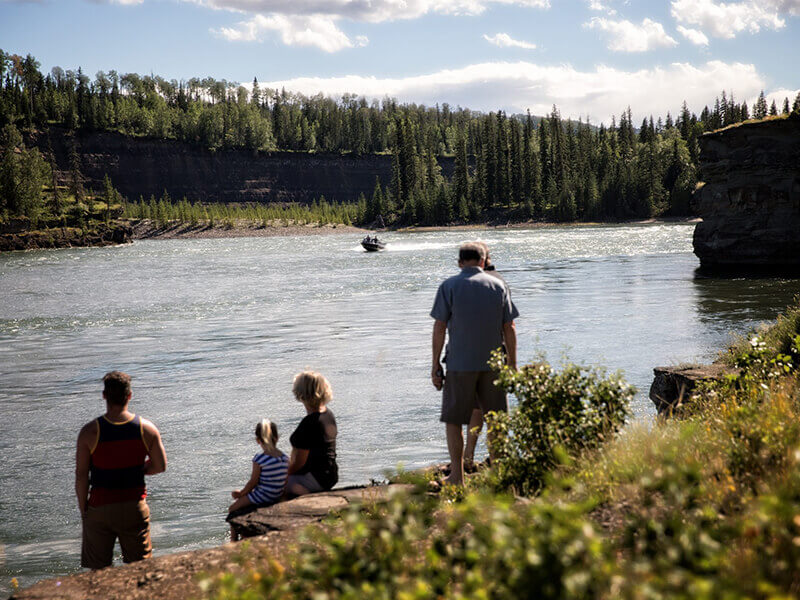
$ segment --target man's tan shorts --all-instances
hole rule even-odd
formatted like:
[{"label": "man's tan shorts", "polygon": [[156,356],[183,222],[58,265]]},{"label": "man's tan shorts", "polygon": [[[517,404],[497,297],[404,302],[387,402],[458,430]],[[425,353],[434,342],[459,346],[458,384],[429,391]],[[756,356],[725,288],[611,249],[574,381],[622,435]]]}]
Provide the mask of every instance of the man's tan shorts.
[{"label": "man's tan shorts", "polygon": [[507,411],[508,405],[506,393],[494,384],[497,374],[492,371],[448,371],[445,378],[442,398],[441,421],[445,423],[462,425],[469,423],[473,409],[480,408],[486,413],[492,411]]},{"label": "man's tan shorts", "polygon": [[97,569],[112,565],[115,539],[119,539],[124,563],[133,562],[152,557],[152,548],[150,534],[150,512],[146,500],[142,500],[110,504],[97,507],[89,507],[83,521],[83,533],[81,559],[81,565],[86,568]]}]

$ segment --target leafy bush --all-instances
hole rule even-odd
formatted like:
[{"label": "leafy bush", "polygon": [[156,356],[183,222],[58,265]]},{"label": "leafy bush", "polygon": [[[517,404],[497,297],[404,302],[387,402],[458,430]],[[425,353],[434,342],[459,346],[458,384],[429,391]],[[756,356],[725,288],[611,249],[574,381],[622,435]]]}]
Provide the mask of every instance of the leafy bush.
[{"label": "leafy bush", "polygon": [[338,526],[315,529],[288,562],[287,571],[272,561],[265,561],[258,570],[239,575],[229,574],[213,582],[215,598],[267,598],[366,599],[480,598],[513,599],[534,596],[543,600],[595,598],[607,587],[610,572],[604,557],[607,551],[594,526],[585,518],[589,505],[559,506],[547,503],[513,504],[511,499],[473,495],[458,504],[438,505],[428,497],[399,495],[378,510],[347,513]]},{"label": "leafy bush", "polygon": [[545,362],[526,365],[516,372],[502,365],[502,357],[496,353],[493,357],[493,366],[499,372],[497,384],[517,397],[519,405],[509,413],[490,413],[487,417],[490,442],[495,460],[494,469],[497,485],[527,495],[535,493],[542,487],[545,475],[557,464],[558,450],[562,449],[570,454],[595,447],[607,440],[622,427],[629,413],[628,406],[636,390],[625,382],[619,374],[608,376],[604,371],[567,364],[559,373]]}]

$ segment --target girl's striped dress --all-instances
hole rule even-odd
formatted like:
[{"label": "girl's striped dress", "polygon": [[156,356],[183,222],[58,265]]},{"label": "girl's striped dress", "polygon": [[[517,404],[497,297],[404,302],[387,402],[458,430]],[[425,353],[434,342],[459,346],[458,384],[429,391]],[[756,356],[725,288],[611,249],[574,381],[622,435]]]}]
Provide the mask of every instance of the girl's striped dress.
[{"label": "girl's striped dress", "polygon": [[253,458],[253,462],[259,465],[261,469],[258,484],[247,496],[251,503],[256,504],[272,504],[278,501],[283,493],[287,478],[288,472],[288,458],[285,454],[277,458],[264,453],[258,453]]}]

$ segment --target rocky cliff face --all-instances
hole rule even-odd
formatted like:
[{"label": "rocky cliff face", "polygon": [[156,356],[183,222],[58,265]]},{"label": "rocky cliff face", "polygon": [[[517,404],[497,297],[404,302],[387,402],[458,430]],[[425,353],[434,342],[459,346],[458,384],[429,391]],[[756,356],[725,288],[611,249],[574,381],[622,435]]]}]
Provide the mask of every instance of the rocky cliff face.
[{"label": "rocky cliff face", "polygon": [[[116,188],[130,200],[136,201],[141,195],[146,201],[152,193],[159,198],[165,189],[175,200],[185,196],[191,201],[252,202],[311,202],[323,194],[328,201],[355,201],[360,193],[371,195],[377,177],[387,186],[391,175],[391,155],[326,155],[287,152],[257,153],[239,150],[221,150],[213,152],[194,145],[173,141],[142,139],[110,133],[93,133],[74,136],[81,159],[81,169],[87,188],[101,190],[104,176],[108,174]],[[48,132],[39,132],[28,141],[44,151],[48,149],[48,134],[64,184],[69,167],[69,153],[74,138],[71,133],[52,127]],[[450,176],[453,169],[453,159],[441,159],[443,175]]]},{"label": "rocky cliff face", "polygon": [[800,268],[800,118],[794,117],[743,124],[707,134],[700,138],[700,178],[702,182],[694,196],[696,208],[703,221],[697,225],[694,234],[694,250],[704,268],[731,269]]}]

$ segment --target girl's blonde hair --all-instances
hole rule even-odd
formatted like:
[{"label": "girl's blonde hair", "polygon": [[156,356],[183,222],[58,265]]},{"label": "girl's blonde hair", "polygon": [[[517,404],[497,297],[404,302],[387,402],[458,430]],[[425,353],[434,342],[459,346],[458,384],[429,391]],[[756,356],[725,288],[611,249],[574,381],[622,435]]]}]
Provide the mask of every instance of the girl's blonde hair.
[{"label": "girl's blonde hair", "polygon": [[277,426],[268,419],[264,418],[256,425],[255,432],[256,437],[260,444],[268,451],[276,451],[277,447],[276,446],[279,438]]},{"label": "girl's blonde hair", "polygon": [[321,374],[311,371],[306,371],[298,374],[294,377],[293,386],[293,392],[296,399],[316,410],[329,402],[332,398],[332,389],[326,378]]}]

